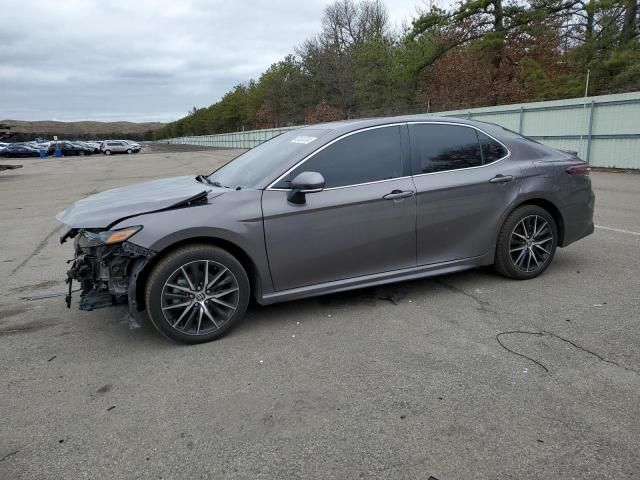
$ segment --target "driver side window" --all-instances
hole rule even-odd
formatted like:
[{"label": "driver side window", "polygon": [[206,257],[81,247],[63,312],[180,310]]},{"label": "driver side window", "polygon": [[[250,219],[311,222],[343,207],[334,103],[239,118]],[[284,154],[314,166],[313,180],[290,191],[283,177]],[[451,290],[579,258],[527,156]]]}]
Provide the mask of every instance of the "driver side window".
[{"label": "driver side window", "polygon": [[403,176],[400,133],[400,126],[395,125],[357,132],[342,138],[319,151],[292,171],[277,183],[274,188],[288,189],[292,179],[303,171],[319,172],[325,178],[325,188],[334,188],[396,178]]}]

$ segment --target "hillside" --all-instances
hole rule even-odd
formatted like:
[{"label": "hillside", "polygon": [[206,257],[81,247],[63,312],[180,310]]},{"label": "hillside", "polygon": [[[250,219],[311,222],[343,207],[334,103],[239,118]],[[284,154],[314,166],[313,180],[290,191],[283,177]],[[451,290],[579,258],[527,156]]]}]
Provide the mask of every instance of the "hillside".
[{"label": "hillside", "polygon": [[151,132],[162,128],[165,124],[158,122],[137,123],[124,121],[114,122],[81,121],[77,122],[42,121],[21,121],[8,119],[0,121],[4,132],[9,127],[8,131],[15,137],[27,137],[40,136],[49,137],[56,135],[60,137],[77,138],[110,137],[114,135],[141,138]]}]

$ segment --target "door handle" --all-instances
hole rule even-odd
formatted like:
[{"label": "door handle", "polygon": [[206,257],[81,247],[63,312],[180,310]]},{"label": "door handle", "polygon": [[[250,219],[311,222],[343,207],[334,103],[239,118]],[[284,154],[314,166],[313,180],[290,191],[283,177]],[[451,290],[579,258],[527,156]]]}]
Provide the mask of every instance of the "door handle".
[{"label": "door handle", "polygon": [[397,189],[383,196],[382,198],[386,200],[393,200],[407,198],[413,196],[415,192],[410,190],[406,191],[398,190]]},{"label": "door handle", "polygon": [[514,177],[511,175],[505,175],[499,174],[489,180],[490,183],[505,183],[510,182],[514,180]]}]

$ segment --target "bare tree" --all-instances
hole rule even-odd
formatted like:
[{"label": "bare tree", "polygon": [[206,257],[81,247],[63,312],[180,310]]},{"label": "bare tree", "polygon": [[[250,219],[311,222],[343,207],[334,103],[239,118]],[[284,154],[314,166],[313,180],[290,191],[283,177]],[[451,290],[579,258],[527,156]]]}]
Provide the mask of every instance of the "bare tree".
[{"label": "bare tree", "polygon": [[638,22],[638,0],[626,0],[624,21],[621,33],[621,41],[626,42],[631,40],[637,36],[638,34],[637,26]]},{"label": "bare tree", "polygon": [[389,16],[385,7],[381,0],[338,0],[325,7],[322,22],[322,30],[316,38],[306,41],[297,51],[307,74],[312,77],[318,98],[317,102],[326,101],[340,108],[347,116],[351,116],[356,108],[356,96],[357,84],[365,74],[358,62],[357,52],[376,42],[380,42],[390,38]]},{"label": "bare tree", "polygon": [[321,40],[327,46],[331,45],[343,51],[353,45],[360,44],[373,38],[381,38],[389,33],[389,18],[387,10],[381,0],[362,0],[358,2],[351,0],[338,0],[326,7],[323,14]]}]

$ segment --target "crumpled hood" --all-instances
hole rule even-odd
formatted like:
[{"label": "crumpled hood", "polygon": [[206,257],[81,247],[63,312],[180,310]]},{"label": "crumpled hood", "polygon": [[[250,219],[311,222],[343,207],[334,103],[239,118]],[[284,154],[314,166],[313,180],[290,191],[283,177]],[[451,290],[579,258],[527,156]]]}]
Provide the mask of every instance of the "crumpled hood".
[{"label": "crumpled hood", "polygon": [[226,189],[207,185],[197,182],[193,175],[167,178],[111,189],[85,198],[76,202],[71,206],[56,215],[56,219],[70,227],[77,228],[105,228],[122,218],[151,212],[168,208],[181,203],[203,192],[208,192],[208,199],[221,195]]}]

